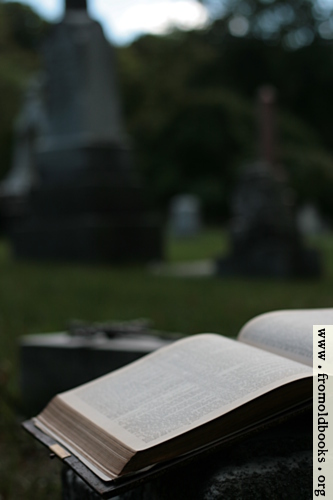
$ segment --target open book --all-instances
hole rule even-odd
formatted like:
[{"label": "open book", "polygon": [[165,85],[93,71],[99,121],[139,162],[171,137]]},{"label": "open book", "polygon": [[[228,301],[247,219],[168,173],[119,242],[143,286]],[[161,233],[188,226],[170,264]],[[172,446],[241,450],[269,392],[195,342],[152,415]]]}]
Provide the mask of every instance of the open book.
[{"label": "open book", "polygon": [[210,443],[252,426],[282,412],[296,407],[312,399],[312,324],[333,324],[333,309],[320,309],[316,310],[283,311],[264,314],[248,322],[242,329],[236,341],[216,334],[198,334],[178,341],[130,364],[96,380],[56,396],[34,420],[34,425],[57,441],[105,482],[138,471],[160,462],[178,457]]}]

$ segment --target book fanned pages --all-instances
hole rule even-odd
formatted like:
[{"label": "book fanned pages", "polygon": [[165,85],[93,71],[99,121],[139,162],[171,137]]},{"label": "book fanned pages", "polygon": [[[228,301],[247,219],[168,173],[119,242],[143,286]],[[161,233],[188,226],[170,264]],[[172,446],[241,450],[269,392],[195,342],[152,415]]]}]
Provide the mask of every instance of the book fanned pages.
[{"label": "book fanned pages", "polygon": [[333,309],[315,309],[272,312],[256,317],[244,326],[235,340],[216,334],[209,333],[193,335],[175,342],[105,376],[54,397],[42,412],[33,419],[24,423],[25,429],[47,446],[103,497],[109,498],[165,471],[225,445],[298,413],[312,405],[312,324],[333,324]]}]

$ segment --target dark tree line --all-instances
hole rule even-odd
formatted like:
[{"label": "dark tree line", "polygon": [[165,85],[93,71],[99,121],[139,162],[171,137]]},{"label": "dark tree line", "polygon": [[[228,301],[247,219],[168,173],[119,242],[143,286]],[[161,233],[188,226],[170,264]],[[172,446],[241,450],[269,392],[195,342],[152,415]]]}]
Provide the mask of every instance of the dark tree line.
[{"label": "dark tree line", "polygon": [[280,161],[286,166],[300,202],[315,201],[325,213],[333,214],[331,197],[322,195],[333,188],[333,166],[331,128],[333,97],[331,90],[333,82],[333,48],[331,43],[319,39],[297,50],[286,49],[282,44],[268,44],[254,37],[235,37],[230,34],[222,19],[204,31],[187,33],[174,33],[166,37],[145,36],[128,47],[119,50],[122,85],[129,129],[136,143],[143,171],[158,201],[164,205],[173,193],[186,190],[196,193],[202,198],[209,215],[217,214],[227,215],[228,198],[234,184],[238,168],[245,162],[255,159],[257,153],[256,142],[256,108],[255,103],[258,87],[267,83],[275,86],[278,92]]}]

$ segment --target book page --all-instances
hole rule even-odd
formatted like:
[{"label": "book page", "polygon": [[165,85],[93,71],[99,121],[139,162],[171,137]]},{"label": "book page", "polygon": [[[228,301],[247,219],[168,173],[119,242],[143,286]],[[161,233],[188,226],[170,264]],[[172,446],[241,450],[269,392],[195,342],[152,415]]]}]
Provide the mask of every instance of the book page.
[{"label": "book page", "polygon": [[181,434],[228,412],[233,409],[285,383],[312,375],[312,370],[305,366],[255,348],[215,334],[200,334],[177,342],[171,345],[95,381],[58,396],[67,404],[90,419],[119,442],[136,451],[148,448]]},{"label": "book page", "polygon": [[308,365],[312,367],[313,333],[313,324],[333,324],[333,308],[322,309],[288,310],[271,312],[258,316],[246,323],[239,333],[238,340],[245,343],[252,345]]}]

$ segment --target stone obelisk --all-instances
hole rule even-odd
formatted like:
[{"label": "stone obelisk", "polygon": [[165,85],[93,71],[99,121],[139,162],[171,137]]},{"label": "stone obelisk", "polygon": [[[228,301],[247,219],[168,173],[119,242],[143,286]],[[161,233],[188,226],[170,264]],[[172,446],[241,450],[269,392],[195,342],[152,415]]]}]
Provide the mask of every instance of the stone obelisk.
[{"label": "stone obelisk", "polygon": [[46,260],[105,262],[120,262],[158,260],[163,254],[160,220],[146,205],[146,197],[132,162],[129,141],[125,132],[116,79],[114,55],[112,47],[106,40],[100,25],[88,16],[86,0],[66,0],[66,10],[63,20],[52,27],[42,47],[43,70],[42,85],[39,95],[41,113],[33,146],[35,176],[27,197],[27,209],[25,214],[11,226],[11,236],[16,257]]},{"label": "stone obelisk", "polygon": [[260,276],[280,278],[287,278],[303,276],[318,277],[321,273],[321,264],[318,252],[304,247],[295,223],[293,200],[284,170],[278,163],[276,120],[275,112],[276,100],[276,92],[273,87],[266,86],[259,88],[257,105],[258,111],[258,160],[243,167],[240,172],[238,183],[234,191],[232,199],[232,217],[230,224],[231,254],[226,258],[219,258],[216,263],[218,275],[239,275],[256,277]]}]

